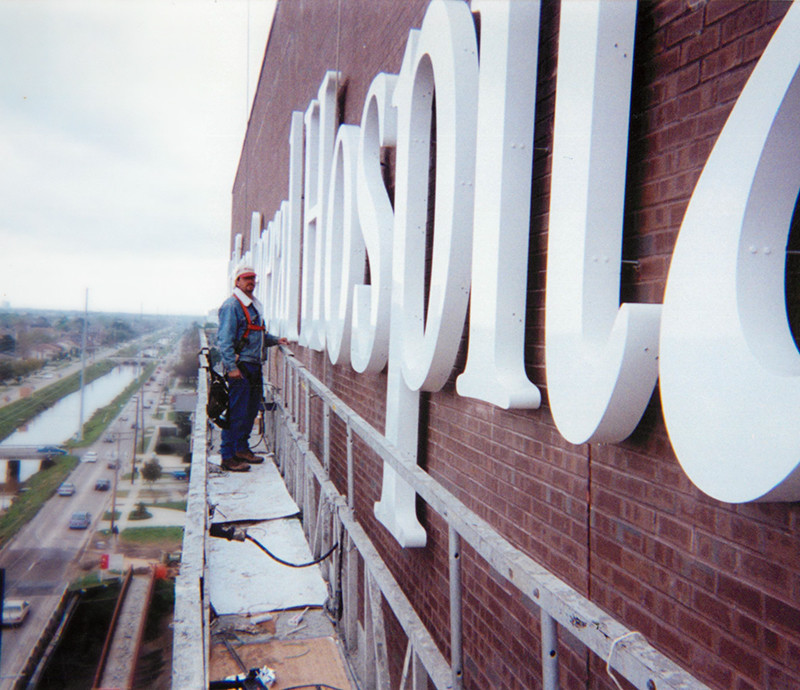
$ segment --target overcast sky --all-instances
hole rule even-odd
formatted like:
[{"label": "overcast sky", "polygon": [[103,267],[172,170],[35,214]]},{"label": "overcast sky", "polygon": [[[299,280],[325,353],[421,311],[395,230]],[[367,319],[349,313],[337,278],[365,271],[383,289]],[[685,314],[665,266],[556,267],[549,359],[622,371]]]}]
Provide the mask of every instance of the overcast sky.
[{"label": "overcast sky", "polygon": [[90,310],[199,315],[216,308],[225,295],[231,212],[231,190],[253,94],[265,48],[273,7],[272,0],[0,0],[0,306],[83,310],[87,288]]}]

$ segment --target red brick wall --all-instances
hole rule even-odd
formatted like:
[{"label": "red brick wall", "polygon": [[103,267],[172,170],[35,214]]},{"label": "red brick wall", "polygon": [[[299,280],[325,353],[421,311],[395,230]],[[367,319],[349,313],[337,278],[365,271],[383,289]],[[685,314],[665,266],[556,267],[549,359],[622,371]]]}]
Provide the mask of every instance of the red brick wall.
[{"label": "red brick wall", "polygon": [[[720,688],[800,688],[800,509],[797,504],[722,504],[699,493],[679,467],[666,434],[657,392],[635,433],[620,444],[571,446],[556,432],[545,401],[541,410],[507,411],[457,396],[451,381],[442,392],[423,395],[420,462],[434,478],[519,547],[703,681]],[[639,263],[623,265],[622,299],[661,303],[674,242],[690,195],[714,143],[747,78],[787,8],[787,2],[712,0],[640,2],[637,28],[623,256]],[[365,93],[375,73],[398,72],[409,29],[420,26],[428,0],[283,0],[279,4],[234,190],[232,228],[248,237],[250,212],[259,210],[269,219],[287,194],[289,118],[292,110],[306,110],[327,68],[342,71],[341,122],[359,123]],[[467,547],[463,551],[465,688],[539,688],[538,611]],[[356,512],[443,651],[449,655],[447,524],[423,504],[418,510],[430,541],[425,549],[403,551],[373,517],[372,506],[380,498],[381,462],[356,442]],[[529,265],[526,364],[531,379],[545,390],[543,316],[550,159],[541,153],[551,145],[557,60],[558,2],[543,3]],[[297,355],[349,405],[382,431],[386,382],[385,375],[358,376],[348,367],[332,367],[324,354],[295,348]],[[611,687],[601,660],[588,656],[568,633],[561,632],[562,687]],[[346,492],[346,447],[344,426],[334,422],[331,435],[331,477]],[[406,643],[400,627],[390,619],[392,670],[399,679]],[[321,405],[311,405],[312,446],[323,455]],[[791,314],[798,312],[797,270],[789,265],[787,296]]]}]

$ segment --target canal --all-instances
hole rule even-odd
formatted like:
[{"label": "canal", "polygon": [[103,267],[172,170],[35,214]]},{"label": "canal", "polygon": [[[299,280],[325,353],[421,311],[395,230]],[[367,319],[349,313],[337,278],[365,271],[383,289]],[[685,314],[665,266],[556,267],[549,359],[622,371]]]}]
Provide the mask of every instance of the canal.
[{"label": "canal", "polygon": [[[79,424],[81,392],[77,391],[66,396],[31,420],[0,443],[0,445],[17,446],[30,446],[59,445],[71,439],[78,431]],[[136,377],[140,370],[136,365],[120,365],[107,374],[86,385],[84,389],[84,422],[88,420],[95,411],[111,403]],[[19,481],[23,482],[39,470],[41,460],[20,460]],[[7,464],[10,460],[0,459],[0,477],[7,476]]]}]

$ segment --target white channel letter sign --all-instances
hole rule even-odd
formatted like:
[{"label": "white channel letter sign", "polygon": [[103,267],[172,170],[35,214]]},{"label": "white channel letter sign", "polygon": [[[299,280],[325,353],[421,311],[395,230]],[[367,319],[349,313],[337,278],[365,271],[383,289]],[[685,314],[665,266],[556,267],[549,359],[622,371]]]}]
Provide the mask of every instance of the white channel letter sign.
[{"label": "white channel letter sign", "polygon": [[685,473],[700,489],[725,502],[797,501],[800,495],[800,360],[788,323],[784,292],[786,244],[800,185],[800,5],[793,3],[747,82],[716,143],[691,198],[673,254],[666,290],[661,331],[661,400],[670,439]]},{"label": "white channel letter sign", "polygon": [[[783,292],[785,243],[800,184],[800,2],[791,6],[734,108],[692,196],[673,257],[663,306],[619,303],[620,260],[635,4],[610,0],[564,0],[561,11],[545,312],[546,371],[549,400],[558,430],[571,442],[617,442],[632,432],[649,402],[660,366],[662,404],[670,438],[687,475],[706,493],[725,501],[800,500],[800,430],[796,425],[800,360],[789,329]],[[351,328],[349,360],[357,371],[379,372],[387,361],[386,437],[409,464],[417,461],[420,390],[437,391],[451,376],[471,286],[470,342],[466,369],[457,381],[457,392],[505,407],[538,407],[539,391],[525,376],[523,322],[533,125],[538,2],[473,0],[472,8],[481,13],[480,72],[472,13],[462,0],[432,0],[420,30],[410,30],[400,75],[377,74],[365,101],[360,128],[344,124],[335,142],[336,73],[328,72],[305,115],[304,232],[300,344],[322,349],[327,338],[331,361],[347,361],[346,332]],[[299,264],[301,113],[293,114],[289,200],[275,216],[282,233],[262,233],[259,243],[279,242],[269,253],[281,273],[275,306],[282,335],[296,339]],[[416,516],[415,492],[386,465],[377,516],[403,546],[424,546],[427,537]],[[435,91],[437,120],[436,199],[430,292],[424,290],[431,111]],[[380,148],[396,146],[396,193],[393,213],[380,172]],[[354,267],[365,264],[364,251],[371,267],[369,285]],[[242,258],[240,236],[236,236],[231,268]]]},{"label": "white channel letter sign", "polygon": [[623,441],[636,427],[652,394],[657,377],[660,304],[619,304],[621,246],[636,3],[611,0],[565,0],[561,5],[546,283],[545,348],[548,398],[558,431],[571,443]]},{"label": "white channel letter sign", "polygon": [[[416,462],[419,415],[419,390],[439,390],[450,376],[458,347],[468,304],[471,249],[478,64],[476,39],[472,15],[464,2],[434,2],[429,6],[419,32],[411,32],[392,100],[397,108],[397,137],[392,304],[387,392],[386,436],[408,460]],[[375,514],[402,546],[424,546],[427,535],[416,519],[415,492],[385,463],[381,500],[375,505]],[[436,191],[431,275],[425,316],[425,264],[428,211],[428,178],[419,171],[428,169],[434,91],[436,99]]]},{"label": "white channel letter sign", "polygon": [[303,112],[292,112],[289,145],[290,152],[288,202],[285,206],[283,216],[285,227],[283,238],[284,244],[280,269],[280,279],[283,286],[283,300],[279,306],[281,323],[286,325],[280,332],[289,340],[295,342],[299,340],[300,296],[300,249],[301,245],[303,189],[302,181],[303,167]]},{"label": "white channel letter sign", "polygon": [[340,74],[333,71],[327,71],[318,92],[318,98],[311,102],[305,113],[306,135],[304,219],[301,330],[299,343],[319,351],[324,349],[326,332],[323,299],[325,261],[324,257],[328,184],[336,132],[336,88]]},{"label": "white channel letter sign", "polygon": [[325,240],[325,287],[323,299],[326,325],[326,340],[329,359],[335,365],[350,362],[350,347],[352,296],[355,285],[363,281],[365,250],[359,223],[356,195],[356,169],[360,127],[351,125],[341,125],[336,136],[329,187]]},{"label": "white channel letter sign", "polygon": [[351,365],[358,373],[378,373],[384,368],[388,359],[391,298],[391,264],[394,212],[383,180],[381,168],[381,147],[395,147],[397,138],[397,117],[392,98],[397,79],[395,75],[380,73],[373,80],[363,106],[357,166],[357,199],[359,218],[370,269],[370,285],[360,284],[355,286],[353,297],[351,355]]},{"label": "white channel letter sign", "polygon": [[471,10],[479,13],[481,22],[479,92],[478,98],[470,318],[468,354],[465,370],[456,381],[457,392],[462,396],[477,398],[504,408],[538,408],[541,402],[540,390],[528,380],[524,364],[525,317],[536,85],[540,3],[536,1],[497,2],[493,0],[472,0]]}]

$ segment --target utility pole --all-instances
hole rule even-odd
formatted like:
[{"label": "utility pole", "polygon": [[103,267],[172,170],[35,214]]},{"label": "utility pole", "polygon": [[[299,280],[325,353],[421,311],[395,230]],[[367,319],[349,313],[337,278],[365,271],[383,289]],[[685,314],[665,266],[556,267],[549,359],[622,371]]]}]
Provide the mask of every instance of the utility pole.
[{"label": "utility pole", "polygon": [[136,472],[136,448],[138,437],[138,426],[139,404],[139,398],[136,398],[136,409],[134,427],[134,434],[133,451],[132,462],[131,483],[133,486]]},{"label": "utility pole", "polygon": [[114,477],[112,492],[111,526],[112,539],[116,547],[115,517],[116,509],[117,484],[118,482],[119,467],[121,460],[121,451],[120,447],[121,437],[121,431],[118,430],[115,432],[117,444],[117,451],[115,460]]},{"label": "utility pole", "polygon": [[87,341],[88,319],[88,287],[85,294],[85,308],[83,328],[82,339],[81,364],[80,393],[80,401],[79,424],[78,430],[76,435],[79,440],[83,440],[84,411],[85,379],[85,364]]}]

